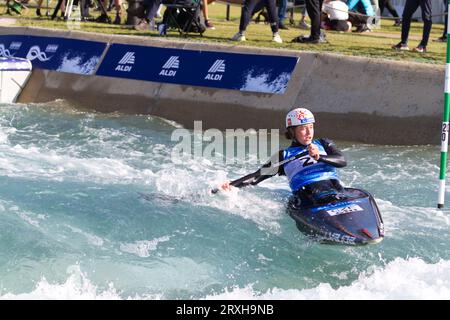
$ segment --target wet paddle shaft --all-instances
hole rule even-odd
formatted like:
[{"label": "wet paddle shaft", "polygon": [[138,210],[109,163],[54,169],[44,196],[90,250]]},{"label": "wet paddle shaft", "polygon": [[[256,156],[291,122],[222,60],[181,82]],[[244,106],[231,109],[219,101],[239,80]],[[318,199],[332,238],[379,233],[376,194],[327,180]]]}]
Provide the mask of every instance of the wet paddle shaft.
[{"label": "wet paddle shaft", "polygon": [[[289,158],[279,162],[271,165],[272,168],[277,168],[287,163],[300,158],[308,154],[310,152],[307,150]],[[257,175],[258,175],[258,171],[257,171],[252,174],[232,181],[230,183],[231,186],[238,187],[238,188],[242,186],[244,181]],[[215,188],[211,190],[211,193],[216,194],[216,193],[221,190],[219,188]]]}]

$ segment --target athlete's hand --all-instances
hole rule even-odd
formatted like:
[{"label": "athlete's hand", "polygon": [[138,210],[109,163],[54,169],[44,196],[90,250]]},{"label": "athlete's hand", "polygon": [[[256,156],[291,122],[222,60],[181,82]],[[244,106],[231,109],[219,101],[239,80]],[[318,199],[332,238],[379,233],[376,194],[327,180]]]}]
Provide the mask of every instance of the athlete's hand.
[{"label": "athlete's hand", "polygon": [[318,147],[315,145],[314,144],[310,144],[308,147],[309,155],[317,161],[318,161],[320,157]]},{"label": "athlete's hand", "polygon": [[220,187],[221,190],[226,191],[232,191],[230,190],[234,187],[231,185],[230,186],[230,181],[226,181],[228,182],[223,183]]}]

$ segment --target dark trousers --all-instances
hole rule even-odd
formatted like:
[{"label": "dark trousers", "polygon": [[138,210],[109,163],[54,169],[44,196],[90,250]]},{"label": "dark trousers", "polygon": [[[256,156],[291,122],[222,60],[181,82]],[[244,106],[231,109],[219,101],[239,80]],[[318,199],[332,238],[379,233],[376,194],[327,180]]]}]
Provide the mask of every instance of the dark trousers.
[{"label": "dark trousers", "polygon": [[390,12],[393,17],[399,17],[399,16],[394,6],[392,5],[391,0],[379,0],[378,4],[379,2],[380,15],[382,15],[384,8],[387,8],[389,12]]},{"label": "dark trousers", "polygon": [[272,32],[278,32],[278,18],[276,6],[276,0],[245,0],[241,12],[240,23],[239,30],[241,33],[245,31],[250,21],[255,7],[259,2],[263,2],[267,10],[270,25],[271,25]]},{"label": "dark trousers", "polygon": [[445,26],[443,32],[443,37],[447,37],[448,20],[448,5],[447,0],[443,0],[445,8],[445,14],[446,14],[444,18],[445,20]]},{"label": "dark trousers", "polygon": [[428,42],[431,29],[432,25],[432,21],[431,17],[432,13],[432,0],[406,0],[405,6],[403,12],[402,21],[402,25],[401,42],[407,45],[411,21],[412,16],[420,5],[422,12],[422,19],[424,23],[422,39],[420,43],[421,46],[426,46]]},{"label": "dark trousers", "polygon": [[305,0],[306,8],[311,21],[311,38],[316,40],[320,38],[321,13],[321,11],[323,0]]},{"label": "dark trousers", "polygon": [[349,20],[352,24],[352,26],[359,27],[366,25],[368,21],[369,17],[370,16],[363,15],[357,12],[349,11],[349,17],[348,22]]}]

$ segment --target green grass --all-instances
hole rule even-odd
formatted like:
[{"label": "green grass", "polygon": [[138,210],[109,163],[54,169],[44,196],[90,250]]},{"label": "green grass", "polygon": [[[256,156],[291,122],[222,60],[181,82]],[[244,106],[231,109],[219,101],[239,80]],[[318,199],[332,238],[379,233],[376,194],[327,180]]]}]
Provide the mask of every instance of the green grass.
[{"label": "green grass", "polygon": [[[252,23],[248,26],[246,34],[247,41],[243,43],[233,43],[230,39],[238,30],[240,14],[240,7],[231,6],[230,21],[226,21],[226,6],[221,3],[209,4],[209,15],[217,30],[207,30],[202,37],[192,33],[186,38],[181,38],[181,40],[206,43],[216,43],[245,46],[292,49],[292,50],[326,52],[349,55],[391,59],[439,64],[445,64],[446,44],[430,41],[442,35],[443,29],[443,24],[434,24],[427,49],[428,53],[422,54],[411,52],[398,52],[391,49],[392,45],[398,43],[400,38],[400,27],[393,27],[393,20],[383,20],[381,28],[369,33],[358,34],[354,33],[342,33],[327,31],[328,44],[312,45],[290,43],[291,39],[301,34],[309,35],[309,31],[300,29],[296,27],[290,27],[290,30],[281,30],[280,33],[284,41],[283,45],[271,42],[271,31],[268,24],[261,23],[257,24]],[[45,17],[39,18],[35,16],[35,10],[30,8],[20,15],[8,16],[4,14],[5,10],[4,5],[0,5],[1,18],[13,16],[16,20],[16,25],[23,26],[30,26],[53,29],[75,29],[86,32],[96,32],[105,34],[132,35],[148,37],[159,37],[156,31],[141,32],[122,25],[87,22],[82,22],[77,25],[69,24],[61,20],[53,21]],[[418,44],[421,37],[423,24],[419,22],[413,22],[411,28],[409,45],[411,49]],[[169,31],[167,38],[180,40],[179,34],[175,31]],[[300,17],[299,12],[293,15],[297,24]],[[97,15],[99,14],[91,9],[91,14]],[[114,18],[113,10],[109,15]],[[123,20],[127,17],[124,10]],[[32,7],[34,3],[30,2]]]}]

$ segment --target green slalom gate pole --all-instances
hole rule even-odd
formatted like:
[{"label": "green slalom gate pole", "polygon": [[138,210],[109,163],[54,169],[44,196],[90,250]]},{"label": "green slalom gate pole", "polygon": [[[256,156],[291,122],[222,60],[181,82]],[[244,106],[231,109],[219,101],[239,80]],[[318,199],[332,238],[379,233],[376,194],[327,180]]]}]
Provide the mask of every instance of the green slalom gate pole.
[{"label": "green slalom gate pole", "polygon": [[[442,127],[441,136],[441,149],[439,185],[438,204],[438,208],[441,209],[444,207],[445,189],[446,168],[447,164],[448,139],[449,129],[450,100],[450,48],[449,31],[450,23],[449,18],[450,14],[447,14],[447,45],[446,56],[445,79],[444,108]],[[450,10],[450,0],[448,0],[447,6]]]}]

